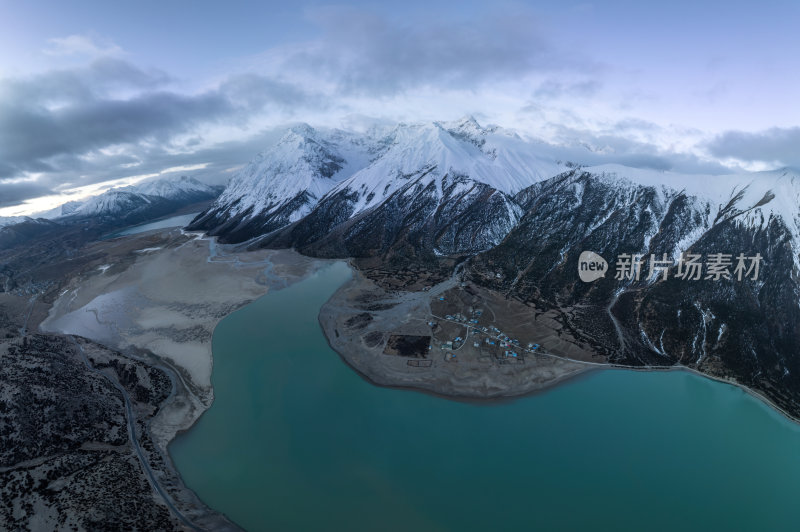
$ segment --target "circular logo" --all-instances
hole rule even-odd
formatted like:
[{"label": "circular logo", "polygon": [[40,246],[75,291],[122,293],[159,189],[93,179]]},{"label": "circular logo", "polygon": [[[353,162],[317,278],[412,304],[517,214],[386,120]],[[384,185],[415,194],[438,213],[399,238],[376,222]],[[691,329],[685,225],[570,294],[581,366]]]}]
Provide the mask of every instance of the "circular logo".
[{"label": "circular logo", "polygon": [[592,282],[600,278],[604,277],[608,269],[608,263],[603,257],[591,251],[584,251],[579,255],[578,266],[578,272],[580,279],[584,282]]}]

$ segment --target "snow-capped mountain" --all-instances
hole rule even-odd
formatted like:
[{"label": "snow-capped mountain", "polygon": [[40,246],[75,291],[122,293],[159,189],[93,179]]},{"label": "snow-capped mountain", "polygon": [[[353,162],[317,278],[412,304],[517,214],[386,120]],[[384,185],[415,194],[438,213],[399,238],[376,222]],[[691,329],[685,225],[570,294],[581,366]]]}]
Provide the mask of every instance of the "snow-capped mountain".
[{"label": "snow-capped mountain", "polygon": [[218,189],[201,183],[192,178],[182,177],[175,180],[164,179],[121,188],[112,189],[83,201],[61,220],[88,219],[117,219],[121,222],[131,223],[168,214],[182,206],[212,199],[219,193]]},{"label": "snow-capped mountain", "polygon": [[49,210],[37,213],[34,215],[37,217],[51,220],[67,216],[71,214],[84,203],[80,200],[75,200],[67,202]]},{"label": "snow-capped mountain", "polygon": [[187,204],[212,199],[220,192],[217,188],[202,183],[190,177],[183,176],[177,179],[163,179],[146,182],[126,187],[114,188],[96,196],[90,197],[74,207],[64,216],[75,218],[82,218],[123,214],[127,215],[172,204]]},{"label": "snow-capped mountain", "polygon": [[618,190],[629,189],[633,184],[656,191],[664,201],[678,194],[684,195],[695,207],[696,211],[705,213],[705,218],[695,227],[693,232],[677,243],[671,255],[675,259],[704,232],[718,224],[728,222],[745,229],[760,230],[773,221],[779,221],[791,235],[795,253],[795,263],[800,271],[800,171],[788,168],[772,171],[722,175],[689,175],[630,168],[618,165],[603,165],[582,169]]},{"label": "snow-capped mountain", "polygon": [[[467,279],[536,308],[555,312],[565,331],[578,342],[620,364],[667,366],[680,364],[751,385],[792,411],[800,411],[800,198],[800,172],[790,170],[730,175],[687,175],[613,165],[587,167],[559,165],[537,154],[539,145],[498,127],[483,127],[470,118],[450,123],[405,124],[363,135],[337,133],[363,149],[359,164],[351,164],[328,133],[304,128],[301,142],[296,131],[287,133],[288,144],[266,151],[248,167],[200,220],[225,242],[249,241],[249,247],[292,247],[313,256],[362,258],[364,267],[403,272],[402,278],[421,271],[450,274],[454,260],[468,259]],[[761,256],[763,261],[759,279],[676,280],[677,261],[684,252],[707,257],[713,254]],[[650,271],[646,261],[639,279],[615,279],[613,262],[624,253],[667,259],[668,280]],[[583,283],[577,275],[578,257],[587,249],[608,259],[612,273],[592,283]],[[271,213],[252,225],[246,222],[257,212]]]},{"label": "snow-capped mountain", "polygon": [[277,144],[260,154],[235,176],[213,206],[194,221],[193,228],[205,229],[227,242],[240,242],[257,237],[256,246],[292,246],[325,255],[355,256],[380,254],[407,244],[418,251],[436,255],[474,254],[499,244],[517,225],[532,204],[527,198],[566,182],[557,176],[568,175],[574,203],[560,206],[563,215],[584,205],[584,195],[603,188],[606,204],[591,212],[593,226],[601,226],[615,205],[625,205],[642,220],[653,219],[645,234],[653,236],[659,231],[654,225],[676,198],[681,197],[693,222],[671,224],[675,242],[669,256],[675,258],[711,227],[727,220],[753,229],[780,218],[790,232],[795,250],[800,250],[800,178],[794,170],[728,175],[687,175],[615,165],[588,167],[574,172],[538,154],[538,145],[498,126],[482,127],[472,116],[452,122],[405,124],[361,134],[314,129],[306,124],[290,128]]},{"label": "snow-capped mountain", "polygon": [[337,186],[331,195],[341,192],[355,196],[352,206],[354,215],[376,206],[410,183],[425,188],[431,184],[441,197],[445,188],[444,181],[447,177],[462,176],[470,181],[484,184],[510,196],[537,181],[551,177],[559,171],[557,164],[538,157],[530,144],[514,134],[498,128],[481,128],[473,117],[469,117],[457,122],[398,125],[387,137],[384,143],[390,147],[371,164]]},{"label": "snow-capped mountain", "polygon": [[92,197],[81,203],[68,217],[78,217],[83,218],[110,215],[126,212],[132,212],[150,205],[158,199],[133,192],[120,190],[109,190],[97,196]]},{"label": "snow-capped mountain", "polygon": [[320,132],[303,123],[288,130],[276,144],[257,156],[232,178],[224,192],[210,208],[195,219],[189,228],[207,230],[214,235],[223,235],[228,241],[241,241],[277,229],[297,220],[308,214],[318,201],[340,181],[367,165],[378,147],[366,139],[338,130]]},{"label": "snow-capped mountain", "polygon": [[[501,243],[471,260],[469,271],[474,281],[540,308],[556,309],[563,324],[578,339],[617,363],[635,365],[687,365],[721,377],[731,377],[768,393],[773,400],[796,411],[800,406],[800,287],[798,283],[798,254],[799,172],[791,170],[724,176],[690,176],[613,166],[574,169],[531,186],[514,197],[525,213]],[[758,279],[709,279],[705,269],[699,279],[686,280],[676,277],[681,252],[699,255],[705,262],[713,254],[727,254],[732,262],[729,272],[733,272],[737,255],[762,256]],[[587,249],[609,260],[609,274],[588,284],[577,279],[578,256]],[[640,279],[616,279],[615,262],[622,254],[641,254],[644,258]],[[666,256],[669,268],[667,280],[651,268],[651,256],[661,260]],[[796,390],[796,396],[776,394],[777,388]]]},{"label": "snow-capped mountain", "polygon": [[26,216],[13,216],[9,217],[0,217],[0,227],[17,224],[26,221],[30,220],[30,218]]},{"label": "snow-capped mountain", "polygon": [[121,214],[126,215],[149,209],[161,210],[171,208],[176,209],[181,206],[213,199],[221,193],[221,187],[210,186],[186,175],[176,178],[165,178],[143,182],[135,185],[114,188],[86,199],[67,202],[53,209],[35,214],[35,218],[42,218],[50,220],[63,221]]},{"label": "snow-capped mountain", "polygon": [[[498,243],[515,224],[522,213],[510,197],[524,187],[558,172],[559,165],[537,156],[530,144],[515,134],[497,127],[483,128],[470,116],[459,121],[446,123],[402,124],[388,130],[374,131],[360,137],[336,130],[333,135],[304,126],[290,130],[278,145],[260,155],[237,176],[211,209],[197,218],[191,227],[206,229],[228,242],[239,242],[290,226],[287,230],[267,236],[262,245],[272,241],[300,247],[320,242],[317,247],[337,247],[352,254],[385,252],[411,238],[413,247],[424,247],[427,253],[472,253]],[[346,156],[342,146],[352,147]]]},{"label": "snow-capped mountain", "polygon": [[206,199],[218,195],[220,191],[218,187],[208,185],[188,176],[181,176],[176,179],[161,179],[149,181],[119,189],[120,190],[148,196],[153,196],[178,201],[191,201],[197,198]]}]

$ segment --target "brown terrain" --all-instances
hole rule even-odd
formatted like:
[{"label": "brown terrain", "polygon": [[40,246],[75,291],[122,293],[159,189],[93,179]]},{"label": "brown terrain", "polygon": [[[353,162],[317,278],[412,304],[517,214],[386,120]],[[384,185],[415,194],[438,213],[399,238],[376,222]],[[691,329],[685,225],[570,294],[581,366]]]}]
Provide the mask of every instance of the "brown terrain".
[{"label": "brown terrain", "polygon": [[[351,367],[376,384],[420,389],[447,396],[467,398],[488,398],[518,395],[540,390],[604,364],[605,358],[593,355],[591,348],[574,339],[552,313],[543,312],[474,285],[460,282],[458,274],[435,285],[420,285],[417,291],[403,291],[390,288],[405,282],[388,279],[391,274],[382,275],[375,281],[355,269],[353,279],[341,287],[321,309],[320,322],[331,345]],[[375,277],[376,269],[368,272]]]}]

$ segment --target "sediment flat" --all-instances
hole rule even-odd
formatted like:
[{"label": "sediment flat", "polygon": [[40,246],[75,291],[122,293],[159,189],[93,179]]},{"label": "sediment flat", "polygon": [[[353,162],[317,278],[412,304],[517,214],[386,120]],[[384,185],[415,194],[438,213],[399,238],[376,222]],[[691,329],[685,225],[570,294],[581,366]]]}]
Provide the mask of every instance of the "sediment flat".
[{"label": "sediment flat", "polygon": [[[85,254],[95,258],[82,264],[79,272],[66,281],[39,328],[44,331],[82,336],[174,373],[174,391],[149,423],[149,436],[166,457],[169,442],[180,432],[189,429],[213,401],[212,374],[212,340],[214,328],[225,316],[271,291],[296,283],[331,261],[309,258],[291,250],[246,250],[217,244],[214,239],[175,229],[133,235],[96,243]],[[356,371],[377,385],[410,388],[455,398],[486,399],[515,396],[543,390],[596,368],[599,364],[550,355],[536,356],[529,352],[517,361],[497,359],[496,350],[477,349],[470,343],[460,347],[455,361],[440,346],[444,338],[461,333],[473,343],[466,324],[446,319],[447,305],[466,306],[467,291],[453,278],[424,291],[386,292],[353,268],[353,279],[341,287],[320,310],[319,321],[331,346]],[[535,331],[537,341],[555,352],[588,359],[592,357],[544,314],[532,324],[520,322],[521,329]],[[492,300],[491,294],[478,295],[487,312],[482,322],[498,324],[511,322],[510,316],[527,316],[527,311]],[[428,336],[432,337],[429,352],[408,356],[403,352],[408,344],[419,352]],[[189,489],[176,487],[186,492],[179,499],[197,501]],[[392,334],[401,339],[394,348],[386,349]],[[434,331],[429,325],[432,319],[440,323]]]},{"label": "sediment flat", "polygon": [[[164,450],[177,433],[188,429],[214,401],[211,383],[213,330],[221,319],[271,290],[296,282],[330,261],[312,259],[290,250],[245,250],[217,244],[214,239],[174,229],[129,236],[94,244],[97,264],[91,263],[65,285],[40,328],[45,331],[79,335],[127,353],[150,353],[179,375],[175,395],[151,424],[153,440]],[[531,309],[516,306],[476,287],[464,287],[454,277],[424,290],[387,292],[353,268],[353,277],[320,309],[319,322],[330,344],[353,369],[377,385],[419,389],[449,397],[480,399],[515,396],[542,390],[601,366],[604,361],[595,359],[588,349],[569,337],[547,314],[536,315]],[[429,351],[410,356],[386,348],[391,336],[413,338],[417,348],[424,347],[425,337],[430,337]],[[518,357],[503,357],[499,346],[487,344],[503,328],[506,335],[520,337],[513,347]],[[446,313],[468,308],[485,308],[478,325],[447,318]],[[464,337],[457,349],[445,349],[446,338]],[[473,332],[477,325],[497,327],[498,332]],[[532,341],[543,346],[535,353],[524,346]]]},{"label": "sediment flat", "polygon": [[152,422],[153,438],[163,450],[178,432],[188,429],[213,401],[211,378],[213,363],[211,342],[214,328],[224,317],[273,289],[279,288],[302,278],[324,263],[288,250],[235,251],[199,234],[172,230],[134,235],[95,244],[94,252],[101,256],[80,275],[70,279],[39,328],[44,331],[79,335],[127,353],[151,353],[175,370],[180,377],[175,397]]},{"label": "sediment flat", "polygon": [[[602,366],[602,361],[592,362],[590,353],[565,337],[555,334],[553,327],[543,319],[536,326],[538,343],[552,335],[551,344],[587,360],[571,360],[565,356],[524,353],[525,345],[516,348],[517,357],[506,356],[485,341],[495,336],[493,331],[483,332],[484,323],[498,324],[485,297],[476,297],[482,307],[479,334],[470,333],[479,325],[440,316],[434,307],[441,301],[453,301],[464,288],[453,278],[423,291],[389,293],[354,269],[352,280],[344,284],[320,310],[319,321],[331,347],[356,371],[373,383],[384,386],[418,389],[452,398],[483,399],[517,396],[543,390]],[[430,336],[430,347],[425,355],[404,356],[396,354],[387,344],[392,336],[405,336],[416,341],[423,336]],[[463,337],[462,345],[455,349],[447,347],[445,338]]]}]

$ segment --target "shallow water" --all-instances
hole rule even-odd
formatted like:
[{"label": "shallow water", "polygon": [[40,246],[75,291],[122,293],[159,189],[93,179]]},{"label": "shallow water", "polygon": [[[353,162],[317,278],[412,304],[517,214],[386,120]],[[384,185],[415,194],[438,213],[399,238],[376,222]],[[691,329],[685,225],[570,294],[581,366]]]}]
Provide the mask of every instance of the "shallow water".
[{"label": "shallow water", "polygon": [[317,322],[318,309],[351,274],[345,265],[339,262],[286,289],[274,291],[221,321],[213,336],[215,403],[191,430],[177,438],[169,449],[184,480],[205,502],[249,530],[512,530],[516,529],[671,530],[772,530],[797,528],[796,494],[800,488],[800,429],[740,389],[684,372],[597,371],[541,394],[511,401],[480,404],[451,401],[418,392],[380,388],[362,380],[329,348]]},{"label": "shallow water", "polygon": [[191,213],[189,214],[178,215],[153,222],[132,227],[114,233],[105,238],[114,238],[122,236],[126,236],[140,233],[152,230],[174,227],[183,227],[189,224],[198,213]]}]

